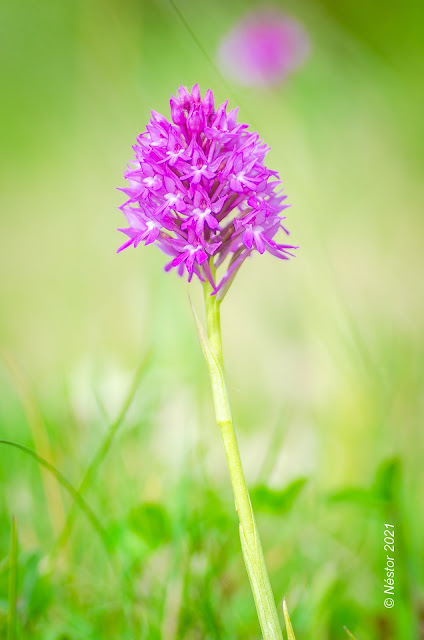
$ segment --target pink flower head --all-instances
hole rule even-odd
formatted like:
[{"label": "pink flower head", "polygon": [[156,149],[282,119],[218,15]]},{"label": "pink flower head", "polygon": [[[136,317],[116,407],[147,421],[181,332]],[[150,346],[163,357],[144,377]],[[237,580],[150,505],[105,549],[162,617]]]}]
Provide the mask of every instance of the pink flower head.
[{"label": "pink flower head", "polygon": [[268,149],[256,133],[249,132],[247,124],[237,123],[237,109],[227,113],[227,103],[222,104],[215,112],[213,93],[208,89],[202,101],[198,85],[194,85],[191,94],[181,86],[177,97],[171,96],[171,122],[154,111],[145,132],[138,136],[134,149],[135,157],[124,175],[129,185],[121,189],[129,198],[121,208],[130,226],[120,229],[128,238],[118,251],[140,244],[154,244],[172,258],[165,267],[166,271],[176,268],[180,276],[187,272],[189,282],[195,274],[201,281],[210,281],[214,294],[222,299],[243,261],[255,252],[262,254],[268,252],[282,259],[288,259],[294,246],[278,243],[274,239],[279,230],[288,235],[288,231],[282,224],[286,196],[281,193],[278,173],[267,168],[263,162]]},{"label": "pink flower head", "polygon": [[222,72],[231,79],[247,86],[264,86],[278,84],[291,72],[303,63],[309,51],[309,40],[301,24],[293,19],[288,17],[279,9],[269,8],[250,12],[224,37],[218,51],[218,56]]}]

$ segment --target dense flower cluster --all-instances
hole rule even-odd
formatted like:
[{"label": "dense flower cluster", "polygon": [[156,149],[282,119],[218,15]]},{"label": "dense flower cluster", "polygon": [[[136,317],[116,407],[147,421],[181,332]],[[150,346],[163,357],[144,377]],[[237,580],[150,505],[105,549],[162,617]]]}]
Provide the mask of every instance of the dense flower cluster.
[{"label": "dense flower cluster", "polygon": [[[266,251],[282,259],[288,259],[294,246],[278,243],[274,238],[280,228],[289,233],[282,225],[285,195],[276,190],[281,183],[276,172],[269,169],[263,164],[268,148],[256,133],[249,132],[246,124],[237,123],[237,108],[227,113],[225,101],[215,112],[213,92],[209,89],[202,100],[197,83],[190,93],[181,85],[177,97],[172,96],[170,103],[173,124],[154,110],[146,131],[138,136],[134,149],[135,159],[124,175],[129,185],[121,190],[130,198],[121,207],[130,227],[120,230],[130,238],[117,250],[122,250],[132,245],[155,243],[161,250],[172,257],[165,270],[176,267],[181,276],[187,271],[190,282],[194,273],[201,281],[209,280],[214,292],[222,297],[243,261],[255,251],[262,254]],[[217,270],[222,264],[224,272],[221,279],[217,280]]]}]

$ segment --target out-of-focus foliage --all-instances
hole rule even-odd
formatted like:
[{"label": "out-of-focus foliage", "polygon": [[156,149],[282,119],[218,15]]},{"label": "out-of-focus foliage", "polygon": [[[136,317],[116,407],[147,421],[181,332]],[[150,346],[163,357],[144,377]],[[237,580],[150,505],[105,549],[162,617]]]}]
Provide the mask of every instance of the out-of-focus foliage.
[{"label": "out-of-focus foliage", "polygon": [[[240,550],[237,525],[221,440],[214,422],[206,370],[188,302],[186,283],[162,271],[164,259],[158,251],[140,248],[117,257],[120,194],[116,190],[136,136],[144,127],[150,109],[168,112],[168,97],[181,83],[213,89],[219,102],[227,98],[272,147],[268,162],[281,173],[292,207],[288,211],[294,242],[301,247],[295,260],[282,265],[266,259],[247,263],[222,307],[224,344],[233,412],[278,607],[286,596],[296,639],[340,640],[346,626],[358,640],[415,640],[422,637],[424,603],[422,541],[424,534],[422,453],[423,449],[423,230],[423,6],[411,0],[401,3],[319,0],[290,0],[280,7],[303,23],[312,43],[309,61],[281,87],[257,91],[230,86],[213,65],[221,37],[253,5],[242,0],[208,3],[125,0],[23,0],[2,6],[0,46],[2,73],[0,182],[1,190],[0,438],[22,443],[53,464],[76,489],[121,408],[139,362],[151,346],[155,355],[124,420],[83,495],[106,535],[106,546],[79,507],[66,545],[58,545],[72,499],[50,472],[25,453],[0,444],[0,637],[6,637],[10,606],[10,544],[12,517],[16,516],[18,540],[16,607],[17,640],[258,639],[259,629]],[[385,523],[395,524],[395,608],[384,609]],[[200,314],[202,292],[193,284],[189,292]]]}]

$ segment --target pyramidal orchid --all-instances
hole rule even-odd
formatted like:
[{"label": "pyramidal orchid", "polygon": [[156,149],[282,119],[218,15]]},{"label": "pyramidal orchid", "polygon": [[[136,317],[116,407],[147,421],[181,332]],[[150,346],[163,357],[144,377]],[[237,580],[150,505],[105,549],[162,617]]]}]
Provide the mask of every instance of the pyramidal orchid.
[{"label": "pyramidal orchid", "polygon": [[176,269],[180,276],[186,274],[190,282],[194,275],[202,281],[210,283],[213,295],[223,298],[236,273],[245,260],[255,253],[263,254],[267,252],[281,259],[288,260],[294,247],[276,240],[278,232],[288,236],[288,231],[283,225],[286,197],[282,192],[278,173],[266,167],[264,160],[269,148],[246,124],[237,123],[237,108],[227,112],[227,101],[215,110],[213,93],[209,89],[202,100],[197,83],[190,93],[181,86],[177,97],[171,96],[171,121],[154,111],[145,132],[139,135],[133,148],[134,158],[124,175],[128,183],[122,190],[129,199],[120,207],[126,218],[129,226],[120,229],[128,238],[118,252],[130,246],[154,244],[171,257],[164,270]]},{"label": "pyramidal orchid", "polygon": [[171,121],[154,111],[145,132],[139,135],[134,146],[134,159],[124,175],[128,183],[122,190],[128,198],[121,208],[129,225],[121,230],[128,238],[118,251],[133,246],[154,244],[169,256],[165,271],[175,269],[190,282],[194,276],[203,283],[207,326],[206,333],[193,309],[201,345],[209,368],[216,418],[221,431],[238,515],[241,545],[264,640],[282,640],[282,633],[243,470],[230,408],[225,377],[220,315],[221,304],[237,272],[245,260],[253,255],[269,253],[286,261],[296,247],[281,242],[277,237],[290,234],[283,224],[283,213],[287,207],[278,174],[263,163],[269,148],[246,124],[237,123],[237,108],[227,112],[227,101],[215,109],[212,91],[208,90],[202,100],[197,83],[190,93],[181,86],[176,97],[171,97]]}]

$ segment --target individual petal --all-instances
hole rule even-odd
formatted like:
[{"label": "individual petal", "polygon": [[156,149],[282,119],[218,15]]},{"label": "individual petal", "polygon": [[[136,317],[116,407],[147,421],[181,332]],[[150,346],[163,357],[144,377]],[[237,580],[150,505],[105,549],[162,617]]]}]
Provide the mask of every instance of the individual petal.
[{"label": "individual petal", "polygon": [[253,248],[253,244],[254,238],[252,227],[253,226],[249,225],[248,226],[243,234],[243,241],[245,245],[248,249],[252,249]]},{"label": "individual petal", "polygon": [[[134,241],[134,238],[131,238],[128,240],[122,245],[117,249],[116,253],[119,253],[130,246],[133,245]],[[118,229],[121,231],[124,231],[120,229]]]}]

